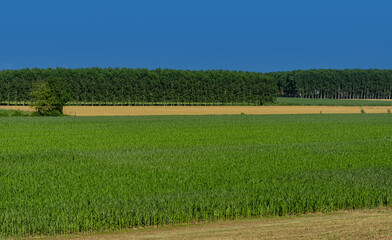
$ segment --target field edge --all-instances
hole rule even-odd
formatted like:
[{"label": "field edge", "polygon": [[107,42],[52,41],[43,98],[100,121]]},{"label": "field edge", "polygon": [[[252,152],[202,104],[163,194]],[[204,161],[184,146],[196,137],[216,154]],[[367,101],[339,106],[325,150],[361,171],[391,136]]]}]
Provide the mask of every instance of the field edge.
[{"label": "field edge", "polygon": [[197,239],[201,238],[214,239],[229,239],[235,235],[237,239],[261,238],[266,239],[306,239],[310,238],[325,239],[335,238],[354,239],[383,239],[384,236],[392,240],[392,210],[392,206],[385,206],[385,207],[348,210],[342,210],[331,212],[319,212],[294,215],[276,216],[242,218],[229,220],[220,220],[195,223],[186,223],[171,225],[145,227],[110,231],[110,230],[99,232],[86,232],[48,236],[39,236],[23,238],[24,239],[57,240],[61,239],[74,240],[95,240],[112,239],[116,240],[131,239]]}]

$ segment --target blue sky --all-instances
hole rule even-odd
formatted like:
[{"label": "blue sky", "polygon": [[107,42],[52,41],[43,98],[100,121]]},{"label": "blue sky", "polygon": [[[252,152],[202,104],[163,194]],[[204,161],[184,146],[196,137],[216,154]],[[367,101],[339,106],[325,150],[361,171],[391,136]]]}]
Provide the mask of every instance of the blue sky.
[{"label": "blue sky", "polygon": [[162,68],[199,70],[204,69],[221,69],[266,72],[284,70],[319,68],[369,68],[390,69],[392,61],[392,18],[390,14],[392,7],[392,1],[299,0],[243,1],[192,1],[160,0],[127,1],[115,0],[108,1],[72,0],[5,0],[0,2],[0,69],[6,69],[62,67],[69,68],[94,67]]}]

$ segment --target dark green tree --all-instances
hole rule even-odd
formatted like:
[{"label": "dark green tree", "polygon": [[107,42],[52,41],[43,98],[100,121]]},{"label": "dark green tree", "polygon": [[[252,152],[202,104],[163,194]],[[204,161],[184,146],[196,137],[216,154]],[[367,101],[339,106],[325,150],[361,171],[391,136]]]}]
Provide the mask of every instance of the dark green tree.
[{"label": "dark green tree", "polygon": [[66,90],[66,88],[61,78],[55,77],[50,77],[44,81],[41,81],[33,84],[33,88],[31,94],[33,104],[32,105],[36,110],[39,115],[48,116],[56,116],[63,115],[63,108],[65,104],[69,101],[70,97]]}]

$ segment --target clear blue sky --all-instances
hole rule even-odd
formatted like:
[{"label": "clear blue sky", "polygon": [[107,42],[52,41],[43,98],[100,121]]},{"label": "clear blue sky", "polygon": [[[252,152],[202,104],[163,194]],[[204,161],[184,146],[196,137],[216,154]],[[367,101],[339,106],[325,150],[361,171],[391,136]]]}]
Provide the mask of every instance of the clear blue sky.
[{"label": "clear blue sky", "polygon": [[392,65],[392,1],[300,0],[239,1],[147,0],[131,1],[113,0],[107,1],[91,0],[3,0],[0,4],[0,69],[64,67],[68,68],[95,67],[162,68],[199,70],[204,69],[217,69],[240,70],[265,72],[283,70],[320,68],[369,68],[390,69]]}]

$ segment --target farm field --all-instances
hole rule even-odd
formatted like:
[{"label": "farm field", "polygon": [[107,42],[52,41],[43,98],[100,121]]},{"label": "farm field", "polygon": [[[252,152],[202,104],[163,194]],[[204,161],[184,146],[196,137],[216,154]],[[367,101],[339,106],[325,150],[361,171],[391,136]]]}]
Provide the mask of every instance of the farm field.
[{"label": "farm field", "polygon": [[[392,106],[368,106],[364,107],[356,106],[67,106],[63,109],[65,114],[73,116],[136,116],[159,115],[236,115],[244,113],[245,114],[257,115],[272,114],[315,114],[324,113],[328,114],[339,113],[361,113],[362,108],[367,113],[385,113],[392,112]],[[31,108],[27,106],[0,106],[0,109],[7,109],[27,111],[31,111]]]},{"label": "farm field", "polygon": [[384,208],[378,209],[347,211],[341,211],[332,213],[322,214],[317,213],[297,216],[278,217],[268,218],[256,218],[225,221],[220,221],[208,223],[202,223],[189,225],[165,226],[109,232],[91,233],[64,235],[42,238],[44,240],[57,240],[61,239],[72,240],[115,240],[138,239],[209,239],[213,240],[218,239],[263,239],[286,240],[323,239],[352,239],[354,240],[392,239],[392,209]]},{"label": "farm field", "polygon": [[167,225],[255,217],[294,215],[307,213],[392,206],[392,114],[315,114],[311,115],[285,115],[189,116],[161,116],[28,118],[24,117],[0,118],[0,236],[25,236],[125,229],[142,226]]},{"label": "farm field", "polygon": [[29,111],[10,110],[8,110],[0,109],[0,117],[7,117],[24,116],[30,116],[31,114],[31,112]]}]

